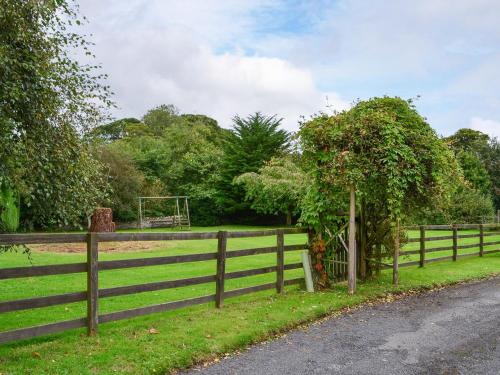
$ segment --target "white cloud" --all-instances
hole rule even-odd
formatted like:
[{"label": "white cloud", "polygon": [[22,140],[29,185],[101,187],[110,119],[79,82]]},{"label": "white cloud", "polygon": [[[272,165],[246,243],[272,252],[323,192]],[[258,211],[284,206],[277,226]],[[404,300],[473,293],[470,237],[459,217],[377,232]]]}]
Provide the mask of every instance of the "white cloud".
[{"label": "white cloud", "polygon": [[477,130],[490,135],[492,137],[496,137],[500,138],[500,122],[498,121],[488,119],[484,119],[480,117],[474,117],[470,119],[470,126],[472,129]]},{"label": "white cloud", "polygon": [[496,0],[423,0],[411,3],[391,0],[296,1],[292,3],[282,0],[188,0],[184,1],[170,0],[82,0],[82,13],[89,15],[88,31],[93,33],[98,58],[110,75],[110,82],[121,110],[117,112],[117,116],[139,116],[154,105],[169,103],[177,105],[182,111],[203,113],[213,116],[224,126],[228,126],[231,117],[237,113],[242,115],[259,110],[284,117],[287,128],[295,128],[298,115],[308,115],[324,108],[327,95],[333,107],[344,108],[352,99],[384,95],[398,95],[406,98],[422,95],[416,106],[439,133],[449,134],[469,124],[470,118],[495,119],[500,118],[499,80],[497,72],[500,61],[500,3]]},{"label": "white cloud", "polygon": [[127,7],[107,5],[100,9],[90,7],[88,2],[83,4],[82,13],[87,8],[91,9],[95,19],[88,26],[94,33],[96,55],[110,77],[109,81],[116,94],[115,98],[119,108],[117,116],[140,116],[154,106],[164,103],[177,105],[182,112],[206,114],[217,119],[222,126],[230,127],[232,117],[237,114],[243,116],[258,111],[284,118],[283,125],[290,130],[297,129],[300,116],[308,116],[320,110],[326,110],[327,104],[335,109],[347,108],[347,103],[336,93],[323,92],[317,88],[312,73],[305,67],[299,67],[282,58],[245,55],[241,49],[229,49],[225,52],[214,53],[214,44],[220,48],[240,35],[243,39],[245,32],[244,27],[254,22],[246,15],[252,8],[269,2],[200,2],[179,6],[180,2],[150,2],[136,1]]}]

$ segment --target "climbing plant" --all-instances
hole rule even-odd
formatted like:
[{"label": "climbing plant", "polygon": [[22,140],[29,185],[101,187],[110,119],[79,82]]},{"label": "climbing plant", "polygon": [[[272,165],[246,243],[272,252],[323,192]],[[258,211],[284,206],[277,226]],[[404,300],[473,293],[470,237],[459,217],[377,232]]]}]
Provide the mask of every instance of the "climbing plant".
[{"label": "climbing plant", "polygon": [[356,103],[351,109],[331,116],[321,114],[302,125],[299,134],[305,160],[311,173],[313,186],[302,203],[302,222],[311,227],[314,234],[312,250],[318,282],[326,285],[331,276],[328,271],[336,246],[342,246],[336,234],[345,223],[348,203],[348,190],[352,186],[356,189],[358,226],[357,235],[358,251],[360,255],[359,272],[363,278],[373,272],[382,256],[390,256],[393,252],[394,224],[409,212],[447,199],[453,188],[454,182],[461,178],[460,170],[452,153],[416,109],[412,101],[389,97],[382,97]]}]

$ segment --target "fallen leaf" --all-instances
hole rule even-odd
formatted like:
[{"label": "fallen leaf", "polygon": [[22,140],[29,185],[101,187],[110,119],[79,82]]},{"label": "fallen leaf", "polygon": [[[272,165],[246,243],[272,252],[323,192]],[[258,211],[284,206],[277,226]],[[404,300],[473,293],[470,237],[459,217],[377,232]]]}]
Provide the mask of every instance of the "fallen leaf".
[{"label": "fallen leaf", "polygon": [[40,359],[41,357],[40,353],[36,352],[32,352],[32,356],[33,358],[37,358]]},{"label": "fallen leaf", "polygon": [[151,328],[147,331],[151,334],[158,334],[160,333],[157,329],[153,328]]}]

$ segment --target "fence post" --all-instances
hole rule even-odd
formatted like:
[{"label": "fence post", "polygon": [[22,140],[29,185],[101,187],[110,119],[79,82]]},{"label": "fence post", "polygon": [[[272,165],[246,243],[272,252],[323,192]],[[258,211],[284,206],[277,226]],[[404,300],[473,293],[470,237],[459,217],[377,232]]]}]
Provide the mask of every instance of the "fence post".
[{"label": "fence post", "polygon": [[98,329],[98,252],[98,245],[97,234],[93,232],[89,232],[87,235],[87,321],[88,335],[93,335],[97,333]]},{"label": "fence post", "polygon": [[483,256],[484,248],[484,228],[483,224],[480,224],[479,227],[479,232],[480,230],[479,237],[480,240],[479,245],[479,256],[481,257]]},{"label": "fence post", "polygon": [[314,286],[312,276],[312,271],[311,264],[310,255],[308,250],[303,250],[301,254],[302,261],[304,273],[306,289],[309,292],[314,292]]},{"label": "fence post", "polygon": [[217,264],[216,279],[216,293],[215,300],[216,308],[222,308],[224,300],[224,290],[225,268],[226,255],[227,237],[227,231],[219,231],[218,234]]},{"label": "fence post", "polygon": [[396,227],[395,239],[394,243],[395,249],[394,247],[393,266],[393,284],[397,285],[399,281],[399,250],[400,246],[399,229],[399,219],[398,219]]},{"label": "fence post", "polygon": [[425,261],[425,227],[424,225],[420,225],[420,254],[419,267],[424,267]]},{"label": "fence post", "polygon": [[348,262],[347,276],[348,280],[348,293],[353,295],[356,291],[356,269],[357,271],[356,262],[357,258],[356,253],[356,229],[355,216],[356,212],[355,199],[355,190],[354,186],[350,186],[350,204],[349,223]]},{"label": "fence post", "polygon": [[455,224],[453,224],[453,229],[452,227],[453,233],[453,251],[452,260],[455,261],[457,260],[458,240],[458,234],[457,225]]},{"label": "fence post", "polygon": [[282,294],[284,289],[284,233],[282,229],[278,229],[277,232],[277,276],[276,287],[277,293]]}]

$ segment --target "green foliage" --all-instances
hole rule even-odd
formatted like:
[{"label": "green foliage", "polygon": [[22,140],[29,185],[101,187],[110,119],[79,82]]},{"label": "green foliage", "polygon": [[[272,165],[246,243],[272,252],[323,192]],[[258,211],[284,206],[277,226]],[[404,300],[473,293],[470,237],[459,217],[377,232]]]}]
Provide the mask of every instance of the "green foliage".
[{"label": "green foliage", "polygon": [[445,139],[453,150],[457,158],[464,173],[465,179],[471,183],[472,187],[484,194],[494,197],[498,196],[497,191],[500,185],[500,172],[498,171],[500,167],[500,149],[497,139],[491,139],[488,135],[476,130],[468,129],[460,129],[453,135]]},{"label": "green foliage", "polygon": [[[199,225],[218,225],[228,211],[241,213],[241,206],[249,208],[249,204],[244,201],[244,192],[241,187],[232,185],[233,179],[243,172],[255,172],[274,156],[287,151],[289,146],[289,136],[287,132],[278,129],[281,121],[273,117],[267,117],[258,113],[246,119],[235,117],[235,130],[231,131],[220,128],[215,120],[203,115],[182,114],[172,105],[161,105],[147,112],[142,123],[134,119],[122,119],[96,128],[92,134],[113,147],[105,147],[108,153],[101,155],[110,172],[113,177],[110,181],[114,191],[111,203],[117,219],[124,220],[133,216],[133,195],[188,195],[192,222]],[[125,175],[137,176],[132,168],[142,174],[144,183],[141,188],[134,177],[129,187]],[[144,190],[149,190],[151,194],[146,194]],[[157,211],[164,209],[158,206]]]},{"label": "green foliage", "polygon": [[235,178],[235,183],[243,185],[246,193],[244,198],[251,202],[251,208],[259,213],[268,214],[285,214],[287,218],[286,225],[291,225],[292,214],[297,213],[299,203],[305,193],[306,187],[306,175],[299,165],[290,157],[275,157],[259,169],[258,173],[250,172],[241,175]]},{"label": "green foliage", "polygon": [[496,138],[490,139],[489,147],[487,152],[484,156],[484,162],[492,181],[492,192],[494,204],[496,210],[500,210],[500,141]]},{"label": "green foliage", "polygon": [[451,202],[445,211],[446,215],[447,223],[468,223],[491,222],[491,218],[494,217],[494,210],[493,203],[489,195],[484,194],[477,190],[465,186],[458,189],[456,193],[452,196]]},{"label": "green foliage", "polygon": [[109,87],[100,83],[107,77],[99,72],[99,66],[79,64],[73,57],[76,49],[92,57],[88,44],[83,37],[69,30],[80,23],[75,6],[63,0],[31,1],[0,0],[0,76],[2,80],[0,87],[0,137],[3,145],[0,151],[0,182],[5,183],[21,196],[22,220],[26,226],[57,226],[78,224],[102,196],[106,186],[101,184],[100,165],[91,159],[89,148],[80,138],[81,133],[104,118],[105,108],[112,104],[109,99]]},{"label": "green foliage", "polygon": [[[219,184],[222,154],[222,139],[227,131],[220,128],[215,120],[202,115],[183,114],[179,115],[172,105],[163,105],[147,112],[144,118],[149,124],[137,122],[125,122],[121,138],[112,142],[106,151],[114,153],[106,156],[106,165],[111,166],[110,173],[115,177],[111,182],[114,191],[111,205],[118,220],[130,220],[135,219],[134,213],[137,209],[137,196],[142,195],[188,195],[192,222],[198,224],[217,224],[220,220],[221,209],[217,200],[217,188]],[[106,134],[110,127],[113,134],[116,122],[101,127],[98,132]],[[160,205],[155,208],[159,215],[165,208]],[[134,181],[126,181],[129,173]],[[138,178],[137,172],[143,177]],[[139,179],[144,181],[139,185]]]},{"label": "green foliage", "polygon": [[221,144],[222,129],[199,122],[193,124],[181,122],[169,127],[164,134],[164,144],[168,152],[167,162],[169,166],[163,174],[162,180],[171,194],[182,195],[188,195],[190,199],[191,216],[194,223],[199,225],[216,224],[220,222],[221,208],[217,200],[217,188],[221,179],[221,163],[223,155]]},{"label": "green foliage", "polygon": [[137,124],[142,124],[139,119],[133,118],[125,118],[116,120],[107,124],[99,126],[95,128],[91,131],[91,135],[101,140],[106,142],[110,142],[118,140],[128,136],[133,130],[137,128]]},{"label": "green foliage", "polygon": [[445,138],[449,143],[451,147],[456,151],[466,151],[475,153],[479,153],[482,149],[486,147],[490,139],[488,135],[476,130],[465,128],[463,128],[458,130],[455,134],[449,137]]},{"label": "green foliage", "polygon": [[163,104],[148,111],[143,117],[143,121],[151,130],[155,135],[160,135],[167,127],[171,125],[176,121],[178,117],[179,111],[175,106],[170,104],[168,105]]},{"label": "green foliage", "polygon": [[388,256],[393,250],[393,223],[409,215],[413,210],[447,201],[454,185],[460,178],[456,161],[446,145],[417,112],[411,102],[397,98],[383,97],[357,103],[351,110],[342,112],[333,116],[321,115],[302,125],[300,132],[301,144],[314,184],[304,202],[302,221],[315,229],[320,239],[318,248],[324,248],[323,242],[331,245],[325,257],[331,256],[332,247],[338,246],[335,230],[346,220],[337,214],[346,210],[348,202],[347,192],[351,185],[356,188],[360,215],[360,226],[358,238],[360,252],[365,259],[371,258],[374,247],[382,246]]},{"label": "green foliage", "polygon": [[109,196],[109,205],[113,210],[113,216],[115,221],[127,222],[137,220],[138,198],[145,189],[145,178],[143,173],[137,169],[135,163],[130,154],[122,147],[120,143],[114,143],[101,148],[99,155],[101,161],[105,167],[112,192]]},{"label": "green foliage", "polygon": [[[302,126],[300,133],[304,155],[314,173],[317,182],[324,193],[338,195],[353,184],[359,196],[364,198],[368,204],[379,205],[388,219],[396,220],[413,209],[427,205],[446,196],[449,187],[459,179],[456,170],[457,165],[453,156],[432,129],[416,111],[411,103],[398,98],[383,97],[359,103],[350,110],[331,117],[324,115],[315,118]],[[340,202],[333,209],[346,207],[344,203]],[[310,224],[320,224],[319,214],[316,223]]]},{"label": "green foliage", "polygon": [[290,147],[290,134],[284,130],[279,129],[282,119],[278,119],[274,116],[265,116],[258,112],[244,119],[237,116],[233,119],[233,128],[225,139],[222,175],[221,183],[219,187],[219,195],[220,205],[225,208],[226,212],[237,216],[249,209],[249,204],[244,201],[245,192],[241,186],[233,184],[234,178],[244,173],[255,172],[273,157],[287,152]]},{"label": "green foliage", "polygon": [[460,129],[453,135],[445,139],[456,153],[464,173],[465,178],[471,183],[474,188],[485,194],[490,195],[493,199],[495,208],[500,210],[500,144],[496,138],[491,139],[488,135],[472,129]]},{"label": "green foliage", "polygon": [[82,223],[86,224],[86,217],[90,215],[96,206],[106,198],[108,191],[108,186],[102,164],[95,158],[90,146],[82,142],[77,134],[68,130],[62,133],[55,129],[51,131],[47,131],[44,137],[38,140],[36,145],[27,148],[34,151],[35,147],[41,154],[37,156],[29,154],[36,172],[27,174],[23,177],[26,184],[22,206],[23,220],[26,227],[45,228],[58,227],[79,227]]},{"label": "green foliage", "polygon": [[458,161],[462,169],[465,178],[472,186],[472,187],[486,196],[490,195],[492,186],[491,180],[487,170],[481,162],[479,158],[471,151],[464,151],[459,151],[456,155]]},{"label": "green foliage", "polygon": [[19,225],[20,217],[20,207],[19,196],[15,191],[5,184],[0,184],[0,232],[14,232],[18,229]]}]

